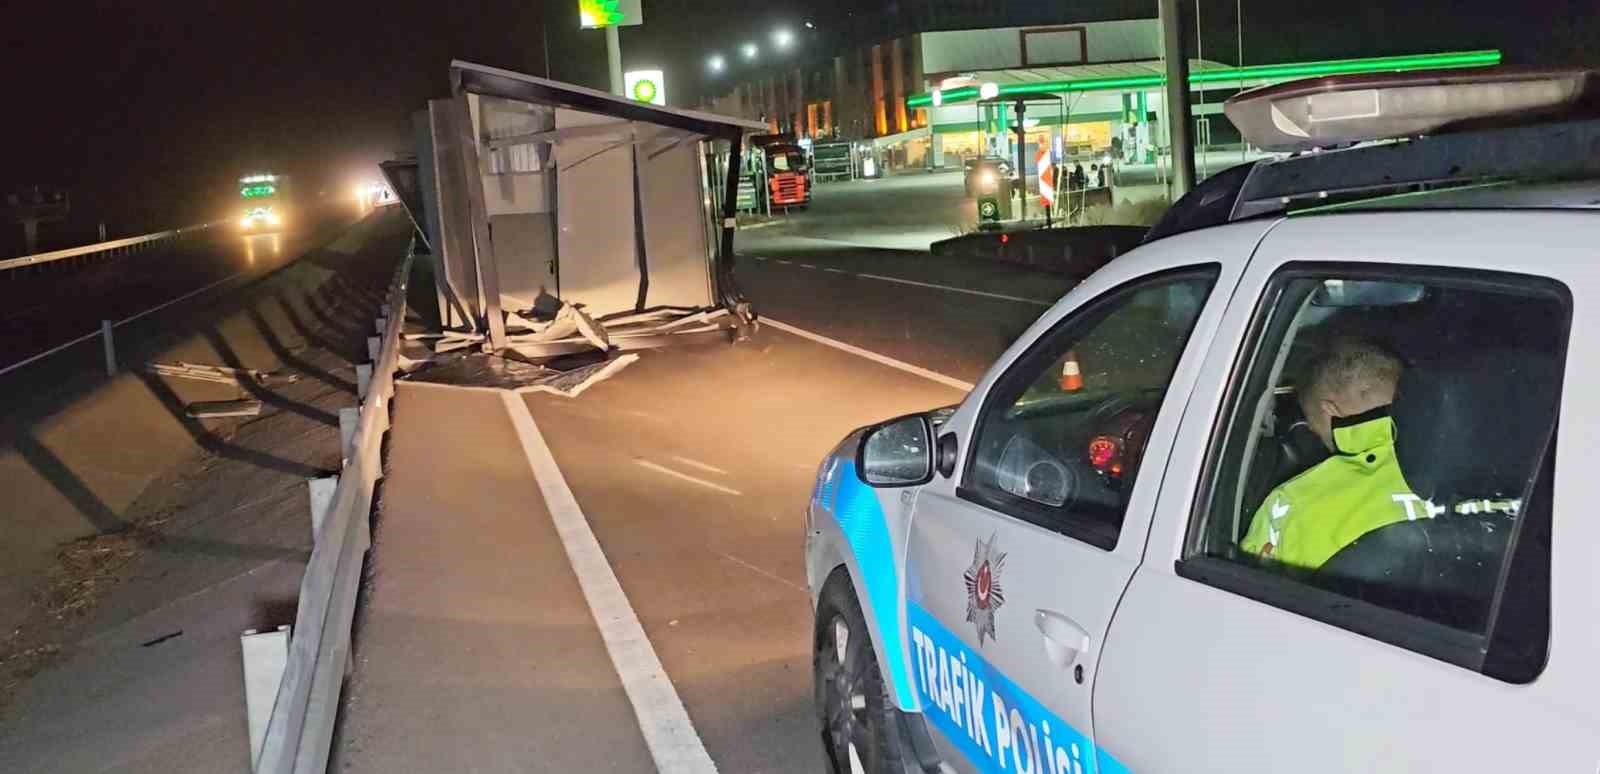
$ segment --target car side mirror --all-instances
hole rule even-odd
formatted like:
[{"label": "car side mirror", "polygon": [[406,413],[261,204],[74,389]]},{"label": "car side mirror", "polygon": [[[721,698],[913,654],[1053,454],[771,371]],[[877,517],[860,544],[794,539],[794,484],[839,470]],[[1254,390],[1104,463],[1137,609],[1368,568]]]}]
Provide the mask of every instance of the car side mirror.
[{"label": "car side mirror", "polygon": [[935,449],[935,468],[939,474],[947,478],[953,476],[956,467],[959,450],[959,443],[955,433],[945,433],[939,437]]},{"label": "car side mirror", "polygon": [[920,485],[931,480],[934,466],[931,428],[925,413],[892,420],[869,429],[863,436],[858,449],[857,472],[863,482],[873,487],[900,487]]}]

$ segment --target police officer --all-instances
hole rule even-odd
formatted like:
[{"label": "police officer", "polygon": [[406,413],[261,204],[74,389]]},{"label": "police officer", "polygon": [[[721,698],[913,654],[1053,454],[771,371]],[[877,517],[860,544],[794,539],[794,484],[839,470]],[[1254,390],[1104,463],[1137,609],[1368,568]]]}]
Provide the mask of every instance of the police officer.
[{"label": "police officer", "polygon": [[1257,511],[1240,546],[1244,551],[1296,567],[1315,569],[1366,532],[1409,518],[1432,515],[1431,510],[1410,490],[1395,458],[1395,428],[1389,412],[1403,366],[1398,357],[1369,341],[1340,340],[1314,362],[1298,395],[1309,427],[1333,454],[1329,458],[1272,490]]}]

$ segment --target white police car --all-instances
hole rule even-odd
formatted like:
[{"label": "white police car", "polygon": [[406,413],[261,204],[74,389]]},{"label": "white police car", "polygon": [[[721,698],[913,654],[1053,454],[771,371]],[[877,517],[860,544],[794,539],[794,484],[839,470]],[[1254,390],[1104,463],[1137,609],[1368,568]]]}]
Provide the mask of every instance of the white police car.
[{"label": "white police car", "polygon": [[[856,430],[823,462],[808,513],[807,570],[815,606],[816,703],[824,746],[836,771],[965,771],[1064,774],[1134,771],[1596,771],[1600,763],[1600,525],[1593,515],[1600,479],[1584,472],[1600,452],[1600,406],[1587,390],[1600,381],[1600,339],[1583,337],[1600,283],[1600,120],[1572,117],[1572,105],[1594,105],[1594,81],[1586,72],[1497,72],[1300,82],[1239,95],[1227,110],[1253,144],[1274,149],[1337,148],[1242,166],[1209,179],[1175,206],[1144,246],[1112,262],[1070,292],[1012,345],[959,406]],[[1298,392],[1318,351],[1356,339],[1378,343],[1404,363],[1389,413],[1402,491],[1382,494],[1392,523],[1358,534],[1317,566],[1284,565],[1239,546],[1268,493],[1330,455],[1308,432]],[[1502,121],[1451,132],[1462,117]],[[1542,114],[1543,124],[1504,120],[1527,110]],[[1348,140],[1402,136],[1408,141],[1350,145]]]}]

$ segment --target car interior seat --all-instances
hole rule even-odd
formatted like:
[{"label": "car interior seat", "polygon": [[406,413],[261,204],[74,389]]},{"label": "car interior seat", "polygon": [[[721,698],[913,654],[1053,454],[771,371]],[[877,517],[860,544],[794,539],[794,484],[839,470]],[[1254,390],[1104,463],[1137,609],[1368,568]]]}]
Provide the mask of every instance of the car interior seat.
[{"label": "car interior seat", "polygon": [[1480,629],[1495,589],[1516,514],[1499,511],[1461,513],[1456,506],[1476,500],[1522,500],[1549,434],[1559,392],[1559,369],[1552,354],[1525,350],[1492,349],[1413,365],[1403,373],[1392,412],[1396,425],[1396,450],[1399,466],[1413,493],[1432,504],[1435,516],[1395,523],[1367,533],[1337,553],[1315,573],[1316,582],[1344,594],[1462,628]]}]

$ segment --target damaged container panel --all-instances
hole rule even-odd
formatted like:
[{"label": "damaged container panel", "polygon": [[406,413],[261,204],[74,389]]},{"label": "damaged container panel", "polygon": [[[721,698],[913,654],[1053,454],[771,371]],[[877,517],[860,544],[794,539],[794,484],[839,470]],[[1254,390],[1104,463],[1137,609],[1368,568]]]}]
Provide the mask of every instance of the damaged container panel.
[{"label": "damaged container panel", "polygon": [[744,333],[755,319],[732,278],[733,201],[721,193],[730,188],[716,170],[738,168],[741,137],[760,123],[639,103],[581,87],[459,61],[450,67],[454,98],[429,103],[428,137],[417,150],[424,195],[404,203],[434,210],[414,219],[431,232],[428,241],[439,254],[437,280],[445,327],[486,333],[492,350],[514,347],[528,355],[546,349],[552,354],[593,345],[579,336],[558,340],[526,333],[528,320],[549,321],[561,307],[575,306],[600,325],[613,350],[635,349]]}]

